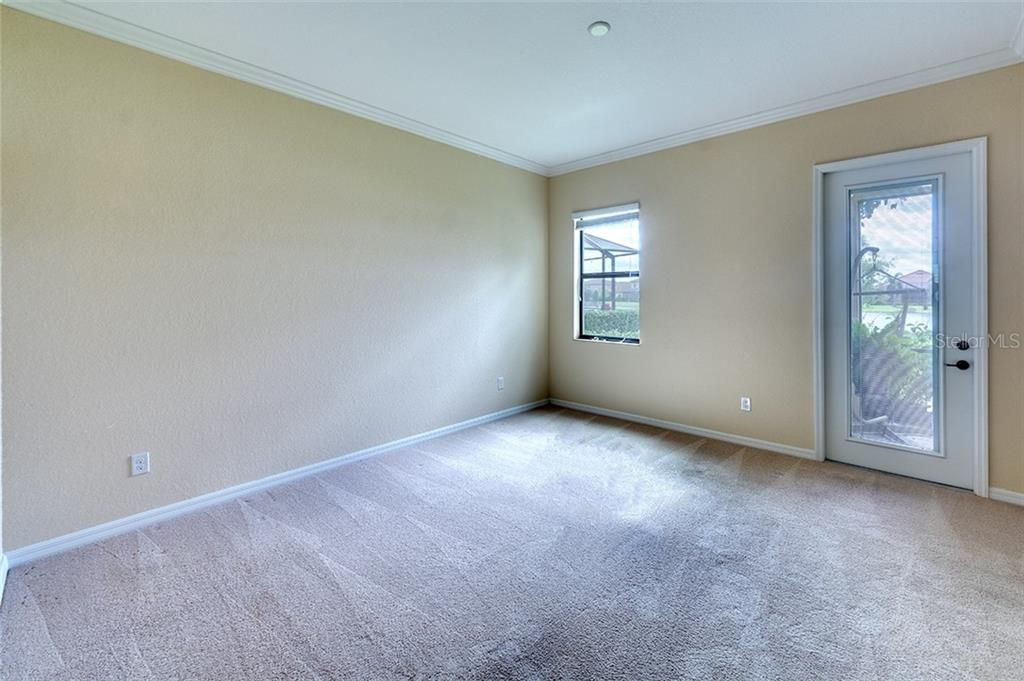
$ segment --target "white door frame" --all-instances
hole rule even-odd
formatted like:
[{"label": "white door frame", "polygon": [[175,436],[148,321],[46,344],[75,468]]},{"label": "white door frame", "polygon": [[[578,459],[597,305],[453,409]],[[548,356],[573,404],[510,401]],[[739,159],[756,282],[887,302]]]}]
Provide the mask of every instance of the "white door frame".
[{"label": "white door frame", "polygon": [[824,179],[826,174],[896,163],[915,161],[961,153],[970,153],[972,170],[974,278],[972,285],[975,312],[973,333],[980,338],[974,361],[973,383],[976,431],[973,489],[976,495],[989,497],[988,425],[988,382],[987,199],[987,136],[954,142],[815,165],[813,171],[812,219],[813,223],[812,241],[813,361],[815,438],[815,455],[820,462],[826,459],[825,441],[824,263]]}]

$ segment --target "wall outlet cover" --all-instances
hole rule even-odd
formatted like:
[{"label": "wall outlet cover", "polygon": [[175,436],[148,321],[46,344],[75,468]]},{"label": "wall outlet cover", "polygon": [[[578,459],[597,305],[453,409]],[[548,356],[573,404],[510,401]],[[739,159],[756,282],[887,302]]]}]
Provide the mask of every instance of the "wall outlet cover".
[{"label": "wall outlet cover", "polygon": [[130,457],[131,469],[131,476],[134,476],[146,474],[150,472],[150,456],[149,451],[135,454]]}]

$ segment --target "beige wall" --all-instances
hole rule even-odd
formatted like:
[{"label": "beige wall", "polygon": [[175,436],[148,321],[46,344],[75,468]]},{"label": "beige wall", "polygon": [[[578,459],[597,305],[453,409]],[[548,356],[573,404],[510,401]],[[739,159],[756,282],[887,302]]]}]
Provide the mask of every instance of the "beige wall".
[{"label": "beige wall", "polygon": [[[989,136],[990,325],[991,332],[1024,332],[1024,205],[1024,64],[742,132],[554,178],[549,184],[550,330],[550,396],[805,448],[813,448],[811,254],[811,168],[818,163],[985,135]],[[637,200],[642,204],[642,344],[636,348],[573,341],[572,211]],[[1024,492],[1024,350],[991,350],[990,423],[991,485]],[[738,410],[739,395],[752,396],[753,412]]]},{"label": "beige wall", "polygon": [[[547,396],[546,179],[468,153],[5,9],[2,31],[3,165],[4,519],[7,550],[179,500]],[[147,449],[153,454],[151,475],[128,478],[128,455]],[[505,392],[495,390],[498,375],[506,377]]]}]

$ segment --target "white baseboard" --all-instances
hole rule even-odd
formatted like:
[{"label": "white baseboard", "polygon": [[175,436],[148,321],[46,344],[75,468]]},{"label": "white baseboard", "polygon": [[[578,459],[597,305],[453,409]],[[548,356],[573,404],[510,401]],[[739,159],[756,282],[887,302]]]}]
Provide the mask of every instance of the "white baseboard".
[{"label": "white baseboard", "polygon": [[96,542],[240,497],[256,493],[262,490],[380,454],[525,412],[547,404],[547,399],[517,406],[337,457],[174,503],[33,544],[8,552],[2,558],[13,568],[52,555]]},{"label": "white baseboard", "polygon": [[817,461],[820,460],[813,449],[808,449],[696,427],[665,420],[558,399],[549,399],[550,404],[576,410],[643,424],[702,437],[723,441],[739,445]]},{"label": "white baseboard", "polygon": [[2,604],[6,582],[6,578],[9,570],[9,564],[7,556],[3,554],[0,554],[0,604]]},{"label": "white baseboard", "polygon": [[1004,489],[989,487],[989,496],[990,499],[1020,506],[1024,506],[1024,493],[1016,492]]}]

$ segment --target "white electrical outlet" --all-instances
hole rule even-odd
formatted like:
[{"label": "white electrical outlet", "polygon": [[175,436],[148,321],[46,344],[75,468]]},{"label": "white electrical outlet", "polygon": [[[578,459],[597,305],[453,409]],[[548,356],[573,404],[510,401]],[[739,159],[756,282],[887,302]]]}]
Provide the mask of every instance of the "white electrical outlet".
[{"label": "white electrical outlet", "polygon": [[505,384],[504,377],[498,377],[497,380],[497,390],[499,391],[503,391],[505,386]]},{"label": "white electrical outlet", "polygon": [[741,411],[747,411],[747,412],[751,411],[751,401],[750,397],[742,396],[740,398],[740,407]]},{"label": "white electrical outlet", "polygon": [[131,456],[131,476],[135,476],[150,473],[150,456],[149,452],[142,452]]}]

